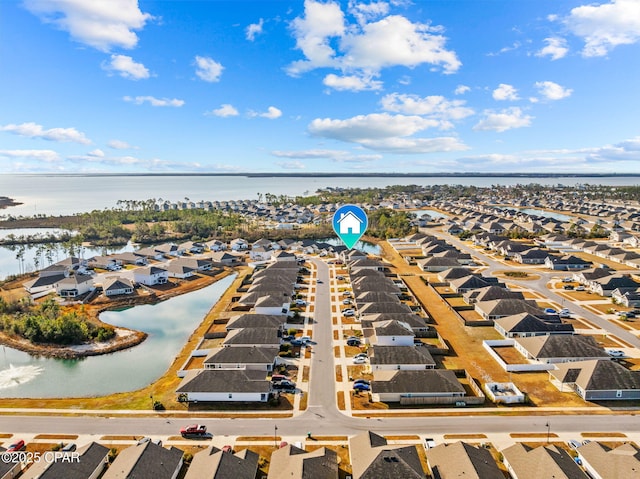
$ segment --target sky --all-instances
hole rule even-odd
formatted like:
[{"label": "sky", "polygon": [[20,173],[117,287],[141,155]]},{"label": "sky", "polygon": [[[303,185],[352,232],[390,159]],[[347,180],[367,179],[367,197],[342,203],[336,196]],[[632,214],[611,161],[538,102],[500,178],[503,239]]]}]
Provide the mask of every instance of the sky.
[{"label": "sky", "polygon": [[356,1],[352,0],[198,0],[0,0],[0,173],[70,173],[397,172],[640,173],[640,0],[421,0]]}]

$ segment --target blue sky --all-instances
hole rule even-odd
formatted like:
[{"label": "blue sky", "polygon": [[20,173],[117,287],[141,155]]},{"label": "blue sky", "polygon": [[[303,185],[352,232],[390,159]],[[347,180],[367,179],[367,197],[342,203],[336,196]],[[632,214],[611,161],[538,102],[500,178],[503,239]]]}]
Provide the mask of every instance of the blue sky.
[{"label": "blue sky", "polygon": [[271,1],[1,0],[0,6],[0,169],[6,173],[159,172],[499,172],[640,173],[640,1],[509,0]]}]

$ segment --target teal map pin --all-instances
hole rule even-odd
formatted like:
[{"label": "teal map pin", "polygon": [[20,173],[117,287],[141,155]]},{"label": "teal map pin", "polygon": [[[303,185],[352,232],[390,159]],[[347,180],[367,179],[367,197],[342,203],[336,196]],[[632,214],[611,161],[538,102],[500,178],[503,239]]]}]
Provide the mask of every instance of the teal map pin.
[{"label": "teal map pin", "polygon": [[341,207],[334,213],[332,222],[334,231],[349,249],[352,249],[358,241],[362,237],[368,226],[368,219],[364,210],[357,206],[349,204]]}]

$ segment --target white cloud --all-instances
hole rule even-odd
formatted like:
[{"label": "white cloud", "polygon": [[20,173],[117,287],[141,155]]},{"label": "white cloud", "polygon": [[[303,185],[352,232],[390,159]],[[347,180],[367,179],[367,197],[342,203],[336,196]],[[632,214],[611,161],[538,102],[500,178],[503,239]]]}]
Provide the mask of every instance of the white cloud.
[{"label": "white cloud", "polygon": [[219,117],[223,117],[238,116],[239,114],[238,110],[234,106],[230,104],[223,104],[217,109],[213,110],[207,114],[211,114]]},{"label": "white cloud", "polygon": [[426,115],[437,119],[442,120],[441,127],[450,127],[448,120],[460,120],[474,114],[474,110],[465,106],[465,100],[448,100],[441,96],[433,96],[421,97],[414,95],[392,93],[383,97],[381,101],[382,106],[385,110],[400,113],[414,115]]},{"label": "white cloud", "polygon": [[91,144],[91,140],[88,139],[83,132],[81,132],[74,128],[57,128],[45,129],[40,125],[33,122],[28,122],[17,125],[15,124],[10,124],[0,127],[0,131],[6,131],[21,136],[59,142],[74,142],[82,144]]},{"label": "white cloud", "polygon": [[389,10],[389,4],[383,1],[373,2],[367,4],[354,1],[350,1],[348,7],[349,13],[355,17],[359,24],[364,24],[369,21],[376,19],[388,14]]},{"label": "white cloud", "polygon": [[556,37],[550,37],[544,39],[546,46],[539,50],[535,55],[540,57],[549,56],[553,60],[557,60],[565,57],[568,52],[568,49],[566,45],[566,41],[564,38]]},{"label": "white cloud", "polygon": [[48,163],[57,162],[60,158],[58,153],[52,150],[0,150],[0,157],[4,157],[14,159],[22,159],[39,161]]},{"label": "white cloud", "polygon": [[246,31],[246,39],[250,41],[254,41],[256,36],[262,34],[263,30],[264,21],[261,17],[259,21],[259,22],[255,24],[251,24],[247,26]]},{"label": "white cloud", "polygon": [[123,97],[124,101],[133,103],[137,105],[141,105],[148,102],[151,106],[158,107],[179,107],[183,106],[185,102],[179,99],[158,98],[151,96],[138,96],[134,97],[127,96]]},{"label": "white cloud", "polygon": [[488,56],[498,56],[505,53],[519,49],[522,45],[520,42],[515,42],[511,45],[506,47],[504,47],[497,52],[491,52],[486,55]]},{"label": "white cloud", "polygon": [[343,150],[309,150],[287,151],[276,150],[271,152],[272,155],[280,158],[301,159],[328,159],[335,162],[346,163],[366,163],[382,159],[382,155],[368,154],[370,155],[354,155],[353,153]]},{"label": "white cloud", "polygon": [[469,91],[470,91],[470,87],[465,85],[458,85],[454,91],[455,96],[456,95],[460,95],[464,94]]},{"label": "white cloud", "polygon": [[536,82],[535,86],[538,90],[540,94],[549,100],[558,100],[569,97],[572,94],[573,90],[564,87],[556,83],[549,81],[544,81],[542,82]]},{"label": "white cloud", "polygon": [[516,107],[512,107],[501,111],[485,110],[484,115],[486,116],[474,126],[473,129],[482,131],[489,130],[499,132],[503,132],[510,129],[526,127],[530,126],[533,117],[524,114],[520,108]]},{"label": "white cloud", "polygon": [[269,106],[266,112],[261,112],[263,113],[252,111],[248,111],[248,116],[252,118],[259,117],[270,119],[276,119],[282,116],[282,111],[277,108],[273,106]]},{"label": "white cloud", "polygon": [[113,139],[115,140],[110,140],[107,144],[110,148],[115,149],[130,149],[135,148],[127,142],[121,140]]},{"label": "white cloud", "polygon": [[296,170],[305,169],[305,164],[299,161],[291,161],[289,162],[276,162],[275,164],[280,167],[284,169],[292,170]]},{"label": "white cloud", "polygon": [[222,65],[211,58],[207,57],[197,56],[195,57],[196,69],[196,75],[201,79],[208,82],[218,82],[224,68]]},{"label": "white cloud", "polygon": [[387,113],[356,116],[345,120],[326,119],[315,119],[309,124],[308,131],[314,136],[327,138],[359,144],[369,149],[385,152],[392,152],[405,154],[463,150],[468,148],[456,138],[452,137],[436,138],[408,138],[417,133],[442,124],[439,120],[425,118],[415,115],[391,115]]},{"label": "white cloud", "polygon": [[312,0],[305,0],[305,16],[295,18],[291,25],[297,48],[302,51],[305,59],[293,62],[287,69],[288,74],[295,76],[317,68],[335,68],[347,73],[357,72],[361,75],[375,75],[383,68],[401,66],[412,68],[425,63],[441,67],[445,73],[452,73],[458,70],[461,64],[455,53],[445,48],[446,38],[440,34],[443,29],[421,23],[413,23],[403,16],[391,15],[372,21],[387,13],[385,1],[359,5],[352,2],[349,10],[356,16],[357,22],[351,25],[347,22],[339,4],[333,1],[322,3]]},{"label": "white cloud", "polygon": [[74,40],[106,52],[115,47],[129,49],[135,47],[138,41],[137,35],[134,31],[141,30],[149,20],[153,18],[149,13],[143,13],[139,8],[137,0],[24,0],[25,7],[44,22],[53,24],[58,28],[68,32]]},{"label": "white cloud", "polygon": [[492,95],[495,100],[502,101],[507,100],[514,101],[519,99],[517,93],[517,89],[511,85],[507,84],[500,84],[499,87],[494,90]]},{"label": "white cloud", "polygon": [[373,80],[372,77],[365,77],[353,75],[338,76],[334,74],[329,74],[323,79],[323,84],[338,91],[351,91],[380,90],[382,87],[382,81]]},{"label": "white cloud", "polygon": [[133,60],[132,57],[124,55],[111,55],[111,62],[102,64],[104,69],[110,71],[114,71],[124,78],[133,80],[148,79],[150,76],[150,72],[142,63],[138,63]]},{"label": "white cloud", "polygon": [[636,0],[612,0],[611,2],[598,5],[586,5],[578,7],[572,9],[569,15],[562,20],[566,27],[575,35],[582,38],[585,43],[582,53],[585,57],[603,56],[617,46],[622,45],[634,44],[640,40],[640,2]]}]

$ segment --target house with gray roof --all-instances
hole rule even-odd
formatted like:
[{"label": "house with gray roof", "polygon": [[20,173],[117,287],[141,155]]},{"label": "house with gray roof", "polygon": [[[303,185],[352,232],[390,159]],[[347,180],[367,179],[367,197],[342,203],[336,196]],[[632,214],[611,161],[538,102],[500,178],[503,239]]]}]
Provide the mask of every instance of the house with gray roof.
[{"label": "house with gray roof", "polygon": [[430,258],[423,259],[416,262],[418,266],[422,271],[429,272],[440,272],[452,268],[460,267],[462,265],[455,259],[451,258],[429,257]]},{"label": "house with gray roof", "polygon": [[[42,460],[31,465],[21,477],[23,479],[93,479],[98,478],[109,462],[109,449],[106,447],[95,442],[92,442],[74,451],[78,454],[77,460],[70,460],[66,461],[62,458],[52,461]],[[0,478],[8,478],[17,476],[2,476],[2,463],[0,463]]]},{"label": "house with gray roof", "polygon": [[374,345],[369,350],[370,365],[373,371],[382,370],[416,370],[431,369],[435,368],[436,364],[427,347],[423,346],[384,346]]},{"label": "house with gray roof", "polygon": [[463,294],[463,300],[468,304],[472,304],[483,301],[488,301],[504,299],[524,299],[523,293],[518,291],[513,291],[503,286],[492,285],[468,291]]},{"label": "house with gray roof", "polygon": [[401,402],[402,398],[425,398],[427,404],[429,398],[434,399],[437,404],[452,404],[463,399],[466,392],[453,371],[441,369],[426,369],[422,370],[379,370],[373,372],[374,379],[371,383],[371,392],[373,401],[388,402]]},{"label": "house with gray roof", "polygon": [[490,286],[490,282],[485,281],[485,279],[478,275],[474,275],[470,274],[470,275],[452,280],[449,282],[451,289],[455,292],[459,294],[463,294],[469,291],[487,287]]},{"label": "house with gray roof", "polygon": [[439,479],[458,478],[463,477],[467,479],[504,479],[504,476],[498,467],[489,450],[478,446],[474,446],[465,442],[459,441],[451,444],[442,443],[433,448],[427,450],[427,463],[433,477]]},{"label": "house with gray roof", "polygon": [[475,302],[475,310],[486,320],[495,320],[505,316],[509,316],[526,312],[533,315],[539,315],[543,314],[542,310],[536,305],[535,301],[529,300],[515,299],[507,298],[488,301]]},{"label": "house with gray roof", "polygon": [[566,451],[553,445],[544,445],[534,448],[521,443],[517,443],[507,448],[502,450],[503,461],[510,475],[514,479],[539,479],[545,477],[560,479],[589,479]]},{"label": "house with gray roof", "polygon": [[246,449],[236,453],[222,451],[214,446],[208,446],[207,448],[195,454],[188,469],[184,479],[255,479],[258,470],[259,454]]},{"label": "house with gray roof", "polygon": [[254,346],[241,346],[239,347],[230,347],[212,348],[204,361],[203,365],[205,369],[248,369],[261,370],[267,372],[272,371],[274,367],[277,363],[279,348],[262,347]]},{"label": "house with gray roof", "polygon": [[371,323],[371,328],[363,328],[363,332],[365,337],[365,341],[371,344],[383,346],[412,346],[415,335],[409,325],[397,320],[387,320],[383,321],[378,321]]},{"label": "house with gray roof", "polygon": [[268,479],[338,479],[338,457],[336,452],[325,447],[321,447],[312,451],[308,452],[293,445],[289,444],[274,451],[271,456]]},{"label": "house with gray roof", "polygon": [[409,314],[403,313],[378,313],[376,314],[372,314],[360,317],[362,328],[373,328],[372,324],[378,321],[397,320],[408,325],[416,336],[420,336],[424,333],[429,330],[429,326],[426,323],[426,319],[413,313]]},{"label": "house with gray roof", "polygon": [[593,263],[582,259],[582,258],[572,255],[565,255],[561,256],[555,255],[549,255],[544,262],[545,267],[553,270],[572,271],[586,269],[592,267]]},{"label": "house with gray roof", "polygon": [[353,474],[353,479],[373,479],[388,478],[423,479],[425,475],[416,446],[396,445],[390,445],[384,437],[370,431],[366,431],[349,439],[349,453]]},{"label": "house with gray roof", "polygon": [[444,283],[448,283],[453,280],[464,277],[468,276],[471,272],[469,268],[458,265],[458,266],[446,269],[442,271],[438,272],[437,276],[439,281]]},{"label": "house with gray roof", "polygon": [[188,402],[267,402],[271,391],[271,383],[267,381],[265,372],[257,370],[229,369],[203,369],[201,370],[189,370],[178,387],[176,392]]},{"label": "house with gray roof", "polygon": [[[5,456],[4,460],[0,461],[0,479],[12,479],[18,476],[23,469],[23,465],[18,457],[13,457]],[[0,455],[7,450],[5,448],[0,446]]]},{"label": "house with gray roof", "polygon": [[191,267],[184,264],[173,262],[163,265],[163,269],[165,269],[168,273],[168,277],[176,278],[181,279],[186,279],[191,277],[195,274],[195,269]]},{"label": "house with gray roof", "polygon": [[168,281],[169,274],[167,270],[154,266],[144,267],[138,268],[134,270],[134,280],[135,282],[149,286],[155,285],[159,285],[167,283]]},{"label": "house with gray roof", "polygon": [[525,358],[545,364],[570,362],[597,359],[610,359],[610,357],[602,347],[598,345],[596,341],[592,336],[572,335],[565,334],[559,335],[550,335],[520,338],[515,338],[514,342],[514,346]]},{"label": "house with gray roof", "polygon": [[577,449],[578,456],[581,460],[584,468],[588,472],[589,476],[595,479],[634,479],[638,477],[640,469],[640,449],[632,443],[628,442],[614,448],[608,446],[597,441],[593,441],[582,446]]},{"label": "house with gray roof", "polygon": [[93,276],[86,274],[81,274],[77,273],[64,278],[55,283],[54,286],[58,295],[64,298],[74,298],[82,295],[94,290],[95,288],[93,281]]},{"label": "house with gray roof", "polygon": [[569,363],[557,364],[555,369],[549,371],[550,380],[560,391],[573,391],[586,401],[613,400],[623,400],[640,399],[640,372],[629,370],[617,362],[606,359],[597,359]]},{"label": "house with gray roof", "polygon": [[148,441],[128,447],[121,451],[107,470],[102,479],[125,479],[142,478],[165,479],[176,479],[182,466],[183,460],[183,451],[174,447],[171,447],[167,449],[151,441]]},{"label": "house with gray roof", "polygon": [[245,328],[241,329],[234,329],[229,331],[223,342],[223,347],[248,347],[255,346],[265,348],[279,348],[281,343],[280,330],[277,328]]},{"label": "house with gray roof", "polygon": [[397,314],[411,314],[412,312],[411,308],[405,304],[398,302],[370,302],[365,304],[359,305],[358,309],[359,315],[365,315],[386,313]]},{"label": "house with gray roof", "polygon": [[102,286],[104,294],[108,297],[120,295],[126,295],[133,294],[134,290],[133,285],[129,279],[123,277],[115,276],[107,276],[104,281]]},{"label": "house with gray roof", "polygon": [[253,328],[273,328],[282,330],[283,329],[287,319],[285,316],[281,315],[255,314],[244,314],[232,317],[226,324],[226,330],[229,331],[236,329]]},{"label": "house with gray roof", "polygon": [[574,328],[571,324],[563,323],[547,322],[529,313],[524,312],[514,315],[504,317],[494,320],[494,328],[502,335],[506,338],[541,336],[552,334],[574,334]]}]

